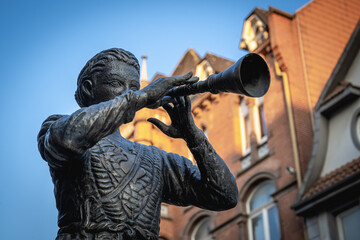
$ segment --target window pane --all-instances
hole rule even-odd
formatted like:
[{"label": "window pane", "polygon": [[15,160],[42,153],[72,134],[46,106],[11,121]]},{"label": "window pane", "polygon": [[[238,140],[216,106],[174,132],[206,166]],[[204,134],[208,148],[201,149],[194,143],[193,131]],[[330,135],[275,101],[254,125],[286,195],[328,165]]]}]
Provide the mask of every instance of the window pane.
[{"label": "window pane", "polygon": [[160,213],[161,217],[168,217],[168,206],[167,205],[163,205],[162,203],[161,208],[161,212]]},{"label": "window pane", "polygon": [[251,125],[249,113],[249,109],[247,105],[246,100],[243,98],[242,97],[240,104],[240,115],[241,121],[240,119],[241,130],[241,134],[243,151],[242,154],[245,155],[250,147],[250,140],[249,142],[251,130]]},{"label": "window pane", "polygon": [[249,111],[248,107],[246,103],[245,99],[241,99],[240,107],[241,109],[240,108],[241,115],[246,116],[244,115],[248,115]]},{"label": "window pane", "polygon": [[342,222],[345,240],[358,240],[360,235],[360,230],[359,226],[360,220],[360,208],[358,208],[353,211],[345,215],[341,218]]},{"label": "window pane", "polygon": [[269,181],[259,187],[254,194],[251,199],[250,204],[250,211],[252,211],[271,201],[271,197],[270,195],[275,191],[275,187],[273,182]]},{"label": "window pane", "polygon": [[267,130],[266,126],[265,117],[264,109],[263,105],[260,105],[259,108],[259,115],[261,130],[261,137],[263,137],[267,135]]},{"label": "window pane", "polygon": [[252,219],[252,228],[254,239],[255,240],[265,240],[264,227],[263,216],[261,213],[260,215]]},{"label": "window pane", "polygon": [[250,140],[251,128],[251,124],[250,120],[249,115],[245,115],[247,116],[244,116],[245,133],[246,134],[245,137],[246,140],[245,145],[245,149],[249,148],[250,146]]},{"label": "window pane", "polygon": [[279,228],[280,230],[279,224],[278,211],[276,205],[268,210],[268,216],[270,235],[270,239],[273,240],[280,240],[280,233]]},{"label": "window pane", "polygon": [[210,218],[206,218],[200,222],[195,228],[191,238],[193,240],[211,240],[212,238],[210,234]]}]

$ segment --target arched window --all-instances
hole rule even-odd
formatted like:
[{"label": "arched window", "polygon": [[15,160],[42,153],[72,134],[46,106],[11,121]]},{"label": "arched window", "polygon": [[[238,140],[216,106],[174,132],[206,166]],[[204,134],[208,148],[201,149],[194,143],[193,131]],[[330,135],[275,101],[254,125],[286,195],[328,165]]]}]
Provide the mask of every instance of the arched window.
[{"label": "arched window", "polygon": [[248,224],[249,238],[251,240],[280,240],[280,233],[278,211],[277,207],[272,198],[271,194],[275,192],[275,186],[273,181],[265,181],[258,186],[251,194],[248,200],[247,205],[247,210],[249,214]]},{"label": "arched window", "polygon": [[210,234],[211,221],[210,217],[205,217],[197,223],[193,230],[191,234],[191,240],[211,240],[213,239],[211,235]]}]

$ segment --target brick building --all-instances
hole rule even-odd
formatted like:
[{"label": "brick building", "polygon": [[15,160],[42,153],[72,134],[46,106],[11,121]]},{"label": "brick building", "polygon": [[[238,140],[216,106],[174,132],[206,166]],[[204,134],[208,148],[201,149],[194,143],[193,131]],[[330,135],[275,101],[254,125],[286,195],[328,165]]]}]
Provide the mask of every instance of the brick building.
[{"label": "brick building", "polygon": [[355,30],[328,81],[319,99],[315,109],[315,117],[316,127],[314,137],[312,155],[304,179],[304,183],[299,191],[297,199],[293,207],[297,214],[305,218],[309,240],[322,239],[358,239],[360,235],[359,223],[360,219],[360,20]]},{"label": "brick building", "polygon": [[[203,130],[218,153],[225,160],[237,181],[239,192],[239,202],[236,208],[222,212],[213,212],[191,207],[181,208],[163,204],[160,234],[161,239],[265,239],[305,239],[304,219],[296,214],[291,208],[302,185],[303,178],[311,158],[312,144],[315,126],[315,105],[359,19],[360,7],[358,0],[313,0],[293,14],[287,13],[271,7],[267,10],[255,8],[245,20],[239,48],[261,54],[269,65],[272,80],[268,93],[262,98],[257,99],[222,93],[215,95],[207,93],[197,95],[192,98],[192,109],[196,125]],[[170,152],[175,152],[192,159],[191,154],[182,140],[170,139],[145,120],[150,117],[155,117],[169,124],[167,113],[162,109],[144,109],[138,112],[133,122],[121,127],[122,134],[129,139],[146,144],[152,144]],[[171,75],[181,75],[191,70],[202,79],[214,73],[222,72],[235,62],[208,52],[204,57],[200,57],[193,49],[189,49],[184,55]],[[147,85],[146,73],[142,72],[142,84]],[[143,70],[147,62],[143,61]],[[163,75],[157,74],[154,79]]]}]

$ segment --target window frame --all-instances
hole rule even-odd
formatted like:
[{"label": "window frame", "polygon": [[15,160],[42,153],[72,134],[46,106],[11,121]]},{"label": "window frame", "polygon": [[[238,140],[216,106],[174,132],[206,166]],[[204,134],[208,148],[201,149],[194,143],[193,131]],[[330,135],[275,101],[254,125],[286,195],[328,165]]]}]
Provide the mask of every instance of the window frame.
[{"label": "window frame", "polygon": [[[208,225],[210,228],[211,224],[211,218],[210,216],[206,216],[206,217],[201,218],[195,225],[190,234],[190,240],[196,240],[195,237],[195,236],[197,233],[197,232],[202,224],[206,221],[208,221]],[[209,230],[209,234],[212,240],[212,237],[210,233],[210,232]]]},{"label": "window frame", "polygon": [[359,210],[360,210],[360,208],[359,206],[355,206],[342,212],[336,216],[336,225],[337,227],[339,240],[346,240],[345,235],[344,229],[343,226],[342,217],[343,217],[354,211]]},{"label": "window frame", "polygon": [[[253,189],[251,193],[248,197],[246,203],[246,210],[248,214],[247,225],[249,240],[254,240],[253,227],[252,220],[260,215],[262,216],[262,218],[264,225],[264,230],[265,240],[271,240],[270,237],[270,226],[268,214],[269,210],[273,207],[277,207],[276,208],[278,214],[278,218],[279,218],[279,214],[278,210],[277,205],[273,198],[270,201],[251,211],[250,204],[251,201],[254,195],[260,187],[261,187],[269,182],[271,182],[274,184],[275,192],[276,190],[275,182],[272,180],[265,180],[260,183]],[[279,228],[280,240],[281,238],[281,229]],[[280,219],[278,219],[279,223],[280,225]]]},{"label": "window frame", "polygon": [[[241,143],[241,150],[242,156],[245,156],[249,154],[251,150],[250,141],[250,136],[252,129],[250,110],[249,106],[244,97],[240,99],[239,109],[240,123]],[[247,112],[243,113],[243,109],[242,103],[247,108]],[[247,122],[247,121],[244,120],[248,117],[248,125],[250,126],[246,126]]]},{"label": "window frame", "polygon": [[[267,142],[268,138],[268,132],[266,122],[265,114],[264,101],[263,97],[261,97],[256,99],[256,112],[257,112],[256,116],[257,128],[258,128],[256,132],[258,141],[258,145],[262,145],[263,143]],[[262,133],[264,130],[264,135],[262,135]],[[261,108],[262,110],[264,112],[261,112]]]}]

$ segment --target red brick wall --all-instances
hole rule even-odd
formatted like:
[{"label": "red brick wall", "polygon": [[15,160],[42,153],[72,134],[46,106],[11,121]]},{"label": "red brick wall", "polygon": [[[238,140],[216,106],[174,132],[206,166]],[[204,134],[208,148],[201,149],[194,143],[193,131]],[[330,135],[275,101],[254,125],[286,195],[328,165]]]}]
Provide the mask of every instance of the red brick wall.
[{"label": "red brick wall", "polygon": [[360,2],[357,0],[317,0],[311,2],[296,13],[299,22],[306,66],[306,70],[309,78],[309,84],[312,106],[314,107],[324,86],[329,78],[331,73],[352,33],[360,17]]},{"label": "red brick wall", "polygon": [[360,6],[359,1],[353,0],[331,1],[333,0],[316,0],[311,2],[304,7],[297,11],[293,18],[280,14],[275,11],[269,15],[269,26],[271,47],[275,57],[279,63],[282,71],[286,73],[289,80],[293,113],[301,167],[302,177],[305,172],[311,154],[313,133],[312,118],[313,109],[323,89],[360,16]]}]

